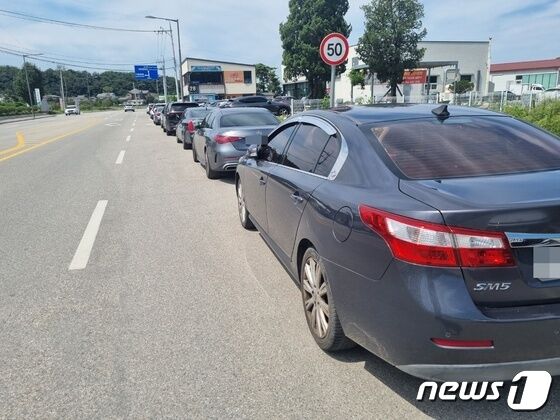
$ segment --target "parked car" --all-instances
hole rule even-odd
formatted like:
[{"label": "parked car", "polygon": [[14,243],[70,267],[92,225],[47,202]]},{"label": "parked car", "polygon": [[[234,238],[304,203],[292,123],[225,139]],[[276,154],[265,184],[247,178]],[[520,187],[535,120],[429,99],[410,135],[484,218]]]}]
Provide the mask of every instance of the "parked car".
[{"label": "parked car", "polygon": [[278,120],[268,110],[261,108],[225,109],[218,108],[209,113],[195,131],[192,142],[193,159],[196,163],[200,160],[201,165],[205,167],[207,177],[211,179],[219,178],[223,172],[234,171],[240,158],[244,155],[247,149],[247,145],[245,140],[247,136],[262,134],[267,134],[278,125]]},{"label": "parked car", "polygon": [[543,96],[544,99],[560,99],[560,85],[557,86],[553,88],[550,88],[544,91]]},{"label": "parked car", "polygon": [[183,113],[185,109],[190,108],[198,108],[198,103],[194,102],[175,102],[167,105],[166,110],[162,119],[162,124],[163,130],[167,135],[171,135],[175,134],[175,130],[177,125],[180,120]]},{"label": "parked car", "polygon": [[125,104],[124,107],[124,112],[129,112],[127,111],[135,112],[135,110],[133,106],[129,104]]},{"label": "parked car", "polygon": [[558,267],[560,236],[560,138],[511,117],[479,109],[428,105],[409,106],[343,107],[330,111],[309,111],[287,120],[268,136],[268,144],[252,145],[238,165],[235,179],[241,225],[249,229],[255,226],[294,279],[300,284],[304,312],[313,338],[322,350],[335,351],[358,344],[406,372],[419,377],[438,380],[509,380],[521,370],[546,370],[552,375],[560,375],[560,306],[560,273]]},{"label": "parked car", "polygon": [[211,110],[209,109],[200,107],[196,108],[191,107],[184,110],[183,114],[180,121],[176,127],[176,132],[177,142],[183,144],[183,150],[191,149],[192,145],[192,137],[195,131],[195,127],[201,123]]},{"label": "parked car", "polygon": [[291,109],[289,105],[283,102],[271,100],[264,96],[245,96],[232,99],[229,103],[224,106],[234,108],[239,107],[259,107],[267,109],[276,115],[288,115],[291,113]]},{"label": "parked car", "polygon": [[150,117],[153,121],[155,111],[158,106],[164,107],[165,105],[165,103],[155,103],[151,108],[149,112]]},{"label": "parked car", "polygon": [[158,105],[153,108],[153,117],[152,119],[155,125],[161,125],[161,118],[162,112],[165,106],[166,105]]},{"label": "parked car", "polygon": [[80,115],[80,110],[78,106],[76,105],[67,105],[65,109],[64,113],[66,116],[71,115]]},{"label": "parked car", "polygon": [[171,103],[166,103],[163,108],[161,112],[160,119],[160,126],[165,133],[165,118]]},{"label": "parked car", "polygon": [[150,115],[150,112],[154,105],[154,103],[149,103],[147,106],[146,110],[146,114]]}]

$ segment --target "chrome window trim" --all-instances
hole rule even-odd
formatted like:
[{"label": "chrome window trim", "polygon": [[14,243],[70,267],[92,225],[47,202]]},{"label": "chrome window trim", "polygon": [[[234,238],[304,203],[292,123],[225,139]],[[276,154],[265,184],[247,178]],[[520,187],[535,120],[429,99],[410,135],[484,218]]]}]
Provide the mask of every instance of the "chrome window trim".
[{"label": "chrome window trim", "polygon": [[505,234],[511,247],[514,248],[528,248],[543,247],[560,246],[560,234],[550,233],[551,234],[543,233],[539,233],[535,234],[531,233],[505,232]]},{"label": "chrome window trim", "polygon": [[319,117],[315,116],[303,115],[305,116],[296,116],[289,119],[270,134],[269,137],[274,135],[286,126],[293,124],[307,123],[316,126],[326,132],[330,136],[334,136],[338,135],[341,141],[341,147],[337,158],[328,176],[325,176],[305,171],[295,168],[273,162],[268,162],[271,164],[284,167],[305,174],[314,176],[328,180],[335,180],[346,160],[348,156],[348,147],[345,139],[341,132],[334,127],[330,122]]}]

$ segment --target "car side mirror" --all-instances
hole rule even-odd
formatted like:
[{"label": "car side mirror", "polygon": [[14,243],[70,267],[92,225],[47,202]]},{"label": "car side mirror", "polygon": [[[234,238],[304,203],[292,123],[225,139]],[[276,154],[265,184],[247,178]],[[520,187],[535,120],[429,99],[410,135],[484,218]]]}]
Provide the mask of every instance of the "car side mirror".
[{"label": "car side mirror", "polygon": [[250,158],[258,159],[258,150],[259,146],[254,144],[250,144],[247,151],[247,156]]},{"label": "car side mirror", "polygon": [[254,134],[256,135],[251,135],[247,136],[245,140],[247,145],[253,145],[260,146],[267,145],[268,143],[268,136],[264,135]]},{"label": "car side mirror", "polygon": [[202,123],[198,123],[195,125],[195,129],[201,129],[203,128],[203,124]]}]

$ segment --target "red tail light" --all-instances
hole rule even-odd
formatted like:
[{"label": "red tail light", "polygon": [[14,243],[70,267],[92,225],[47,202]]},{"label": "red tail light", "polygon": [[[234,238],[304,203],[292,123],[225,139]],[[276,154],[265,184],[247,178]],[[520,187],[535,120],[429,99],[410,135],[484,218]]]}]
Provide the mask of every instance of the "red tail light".
[{"label": "red tail light", "polygon": [[432,338],[431,341],[436,345],[443,348],[466,349],[474,349],[493,348],[494,344],[492,340],[458,340],[452,339]]},{"label": "red tail light", "polygon": [[395,258],[408,262],[424,265],[451,267],[496,267],[511,266],[515,264],[508,242],[504,234],[499,232],[491,232],[451,227],[400,216],[363,205],[359,209],[361,218],[364,224],[383,237],[389,246]]},{"label": "red tail light", "polygon": [[195,132],[195,128],[194,124],[192,120],[190,120],[187,125],[187,129],[189,132],[189,133],[193,134]]},{"label": "red tail light", "polygon": [[231,143],[237,141],[241,140],[244,138],[242,137],[234,136],[230,136],[218,134],[214,138],[215,141],[219,144]]}]

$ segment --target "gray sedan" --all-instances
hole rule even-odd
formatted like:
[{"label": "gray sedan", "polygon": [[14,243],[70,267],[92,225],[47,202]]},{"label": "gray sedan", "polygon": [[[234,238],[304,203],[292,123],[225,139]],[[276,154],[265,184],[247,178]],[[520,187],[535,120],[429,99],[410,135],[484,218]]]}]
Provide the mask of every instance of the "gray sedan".
[{"label": "gray sedan", "polygon": [[212,111],[196,128],[193,138],[193,160],[205,167],[207,177],[211,179],[219,178],[225,172],[231,172],[235,171],[240,157],[244,156],[248,147],[245,140],[247,136],[256,135],[266,135],[274,129],[279,123],[276,117],[269,111],[263,108],[218,109]]}]

